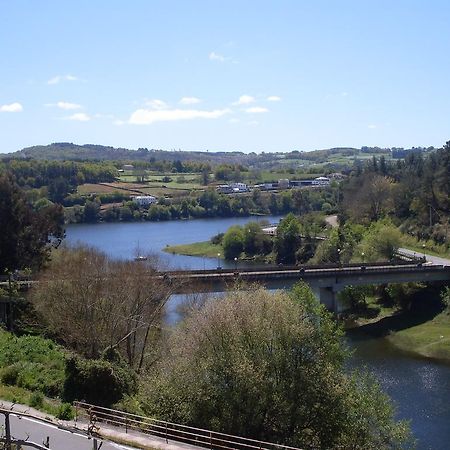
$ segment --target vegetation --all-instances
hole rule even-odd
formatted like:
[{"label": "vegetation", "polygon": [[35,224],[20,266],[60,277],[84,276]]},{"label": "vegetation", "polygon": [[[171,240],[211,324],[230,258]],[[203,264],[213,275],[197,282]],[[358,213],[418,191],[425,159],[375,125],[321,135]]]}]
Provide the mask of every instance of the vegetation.
[{"label": "vegetation", "polygon": [[39,269],[48,258],[52,244],[57,246],[64,235],[62,210],[60,206],[51,204],[36,205],[33,207],[27,200],[23,192],[9,175],[0,175],[0,230],[0,273],[11,272],[20,269],[28,268]]},{"label": "vegetation", "polygon": [[166,246],[163,250],[168,253],[172,253],[191,256],[201,256],[213,258],[217,257],[217,255],[219,252],[222,256],[224,253],[222,245],[218,244],[214,244],[210,241],[203,241],[190,244],[177,245],[171,246]]},{"label": "vegetation", "polygon": [[281,292],[273,293],[257,288],[251,288],[250,292],[239,291],[209,303],[186,319],[172,334],[164,357],[143,384],[145,398],[143,407],[147,413],[169,420],[255,438],[283,443],[304,448],[406,448],[409,444],[406,424],[394,422],[392,405],[373,380],[365,374],[346,374],[343,369],[348,353],[341,344],[341,332],[329,314],[318,304],[310,290],[304,285],[299,285],[289,294]]},{"label": "vegetation", "polygon": [[415,353],[421,356],[450,362],[450,288],[446,287],[442,293],[442,300],[444,307],[443,311],[431,319],[422,323],[392,333],[388,338],[391,343],[397,347],[406,351]]},{"label": "vegetation", "polygon": [[138,371],[143,368],[150,353],[149,346],[151,338],[156,331],[161,311],[173,288],[163,281],[157,281],[149,276],[156,271],[156,262],[153,258],[137,263],[130,261],[112,261],[104,254],[87,246],[73,249],[63,248],[56,253],[47,270],[41,274],[39,286],[32,290],[32,301],[37,311],[46,318],[49,332],[68,347],[91,359],[99,358],[106,349],[111,348],[118,349],[130,366]]}]

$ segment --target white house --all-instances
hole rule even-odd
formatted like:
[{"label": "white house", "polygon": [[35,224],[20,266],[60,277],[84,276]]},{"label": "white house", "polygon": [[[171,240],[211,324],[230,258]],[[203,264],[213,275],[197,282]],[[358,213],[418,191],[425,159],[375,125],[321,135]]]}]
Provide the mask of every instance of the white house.
[{"label": "white house", "polygon": [[317,177],[312,181],[312,185],[327,186],[330,184],[330,179],[326,177]]},{"label": "white house", "polygon": [[133,199],[133,201],[137,203],[140,206],[147,206],[157,202],[157,198],[153,196],[149,195],[144,195],[146,196],[135,196]]},{"label": "white house", "polygon": [[246,192],[249,190],[247,184],[238,182],[233,182],[235,183],[231,183],[230,186],[234,192]]}]

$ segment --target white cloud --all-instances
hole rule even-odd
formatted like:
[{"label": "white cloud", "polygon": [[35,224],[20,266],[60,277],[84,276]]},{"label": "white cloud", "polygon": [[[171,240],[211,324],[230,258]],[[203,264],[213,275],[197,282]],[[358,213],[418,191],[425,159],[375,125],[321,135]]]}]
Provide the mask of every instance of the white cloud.
[{"label": "white cloud", "polygon": [[239,98],[235,103],[234,101],[233,105],[240,105],[249,104],[255,102],[255,98],[253,96],[247,95],[243,95],[239,97]]},{"label": "white cloud", "polygon": [[78,81],[78,77],[69,74],[64,76],[58,75],[53,77],[47,81],[47,84],[52,85],[60,83],[62,81]]},{"label": "white cloud", "polygon": [[88,114],[84,113],[76,113],[72,115],[65,118],[68,120],[84,122],[92,120],[91,119],[91,118]]},{"label": "white cloud", "polygon": [[281,101],[281,97],[277,96],[268,96],[266,101],[275,102]]},{"label": "white cloud", "polygon": [[248,113],[265,113],[269,111],[267,108],[263,107],[252,107],[245,109],[245,112]]},{"label": "white cloud", "polygon": [[373,124],[369,124],[368,127],[370,129],[376,129],[377,127],[377,125]]},{"label": "white cloud", "polygon": [[215,52],[216,51],[212,51],[209,55],[209,59],[212,61],[225,62],[228,58],[220,54]]},{"label": "white cloud", "polygon": [[0,105],[0,112],[19,112],[23,111],[23,107],[20,103],[16,102],[9,104]]},{"label": "white cloud", "polygon": [[83,107],[79,104],[61,101],[60,101],[55,104],[47,104],[44,106],[49,106],[53,107],[54,106],[64,110],[73,110],[80,109]]},{"label": "white cloud", "polygon": [[156,122],[190,120],[199,118],[208,119],[215,119],[231,112],[229,109],[214,110],[210,111],[206,110],[184,110],[180,109],[162,110],[158,110],[138,109],[132,113],[128,121],[129,124],[146,125],[151,124]]},{"label": "white cloud", "polygon": [[183,105],[199,104],[201,101],[202,100],[196,97],[182,97],[179,103]]},{"label": "white cloud", "polygon": [[167,103],[161,100],[157,99],[146,100],[145,104],[151,108],[156,110],[160,110],[167,109],[168,107]]}]

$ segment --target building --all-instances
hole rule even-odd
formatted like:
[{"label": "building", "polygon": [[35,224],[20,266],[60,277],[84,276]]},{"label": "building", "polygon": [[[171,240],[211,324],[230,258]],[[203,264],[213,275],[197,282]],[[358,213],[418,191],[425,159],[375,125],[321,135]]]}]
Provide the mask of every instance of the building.
[{"label": "building", "polygon": [[148,206],[157,202],[157,198],[153,196],[149,195],[144,195],[146,196],[137,196],[133,197],[133,201],[137,203],[140,206]]},{"label": "building", "polygon": [[233,182],[235,183],[231,183],[230,186],[232,188],[233,192],[246,192],[249,190],[247,184],[239,182]]},{"label": "building", "polygon": [[312,181],[312,185],[319,186],[326,186],[330,185],[330,179],[327,177],[317,177]]},{"label": "building", "polygon": [[225,194],[229,194],[233,192],[233,190],[230,185],[220,185],[215,189],[220,193]]},{"label": "building", "polygon": [[131,164],[124,164],[123,166],[123,170],[126,171],[130,171],[134,170],[134,166]]},{"label": "building", "polygon": [[279,179],[278,182],[278,189],[287,189],[291,186],[290,185],[289,179]]}]

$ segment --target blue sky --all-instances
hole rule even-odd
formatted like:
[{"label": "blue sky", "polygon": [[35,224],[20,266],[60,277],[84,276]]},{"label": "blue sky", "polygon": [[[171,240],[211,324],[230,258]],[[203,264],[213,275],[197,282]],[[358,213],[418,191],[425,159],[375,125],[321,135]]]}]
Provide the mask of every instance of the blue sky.
[{"label": "blue sky", "polygon": [[0,0],[0,152],[14,151],[26,146],[56,142],[92,143],[133,148],[144,147],[161,149],[267,151],[311,150],[336,146],[440,146],[450,138],[450,2],[429,0],[353,1],[176,0],[144,1],[44,1]]}]

